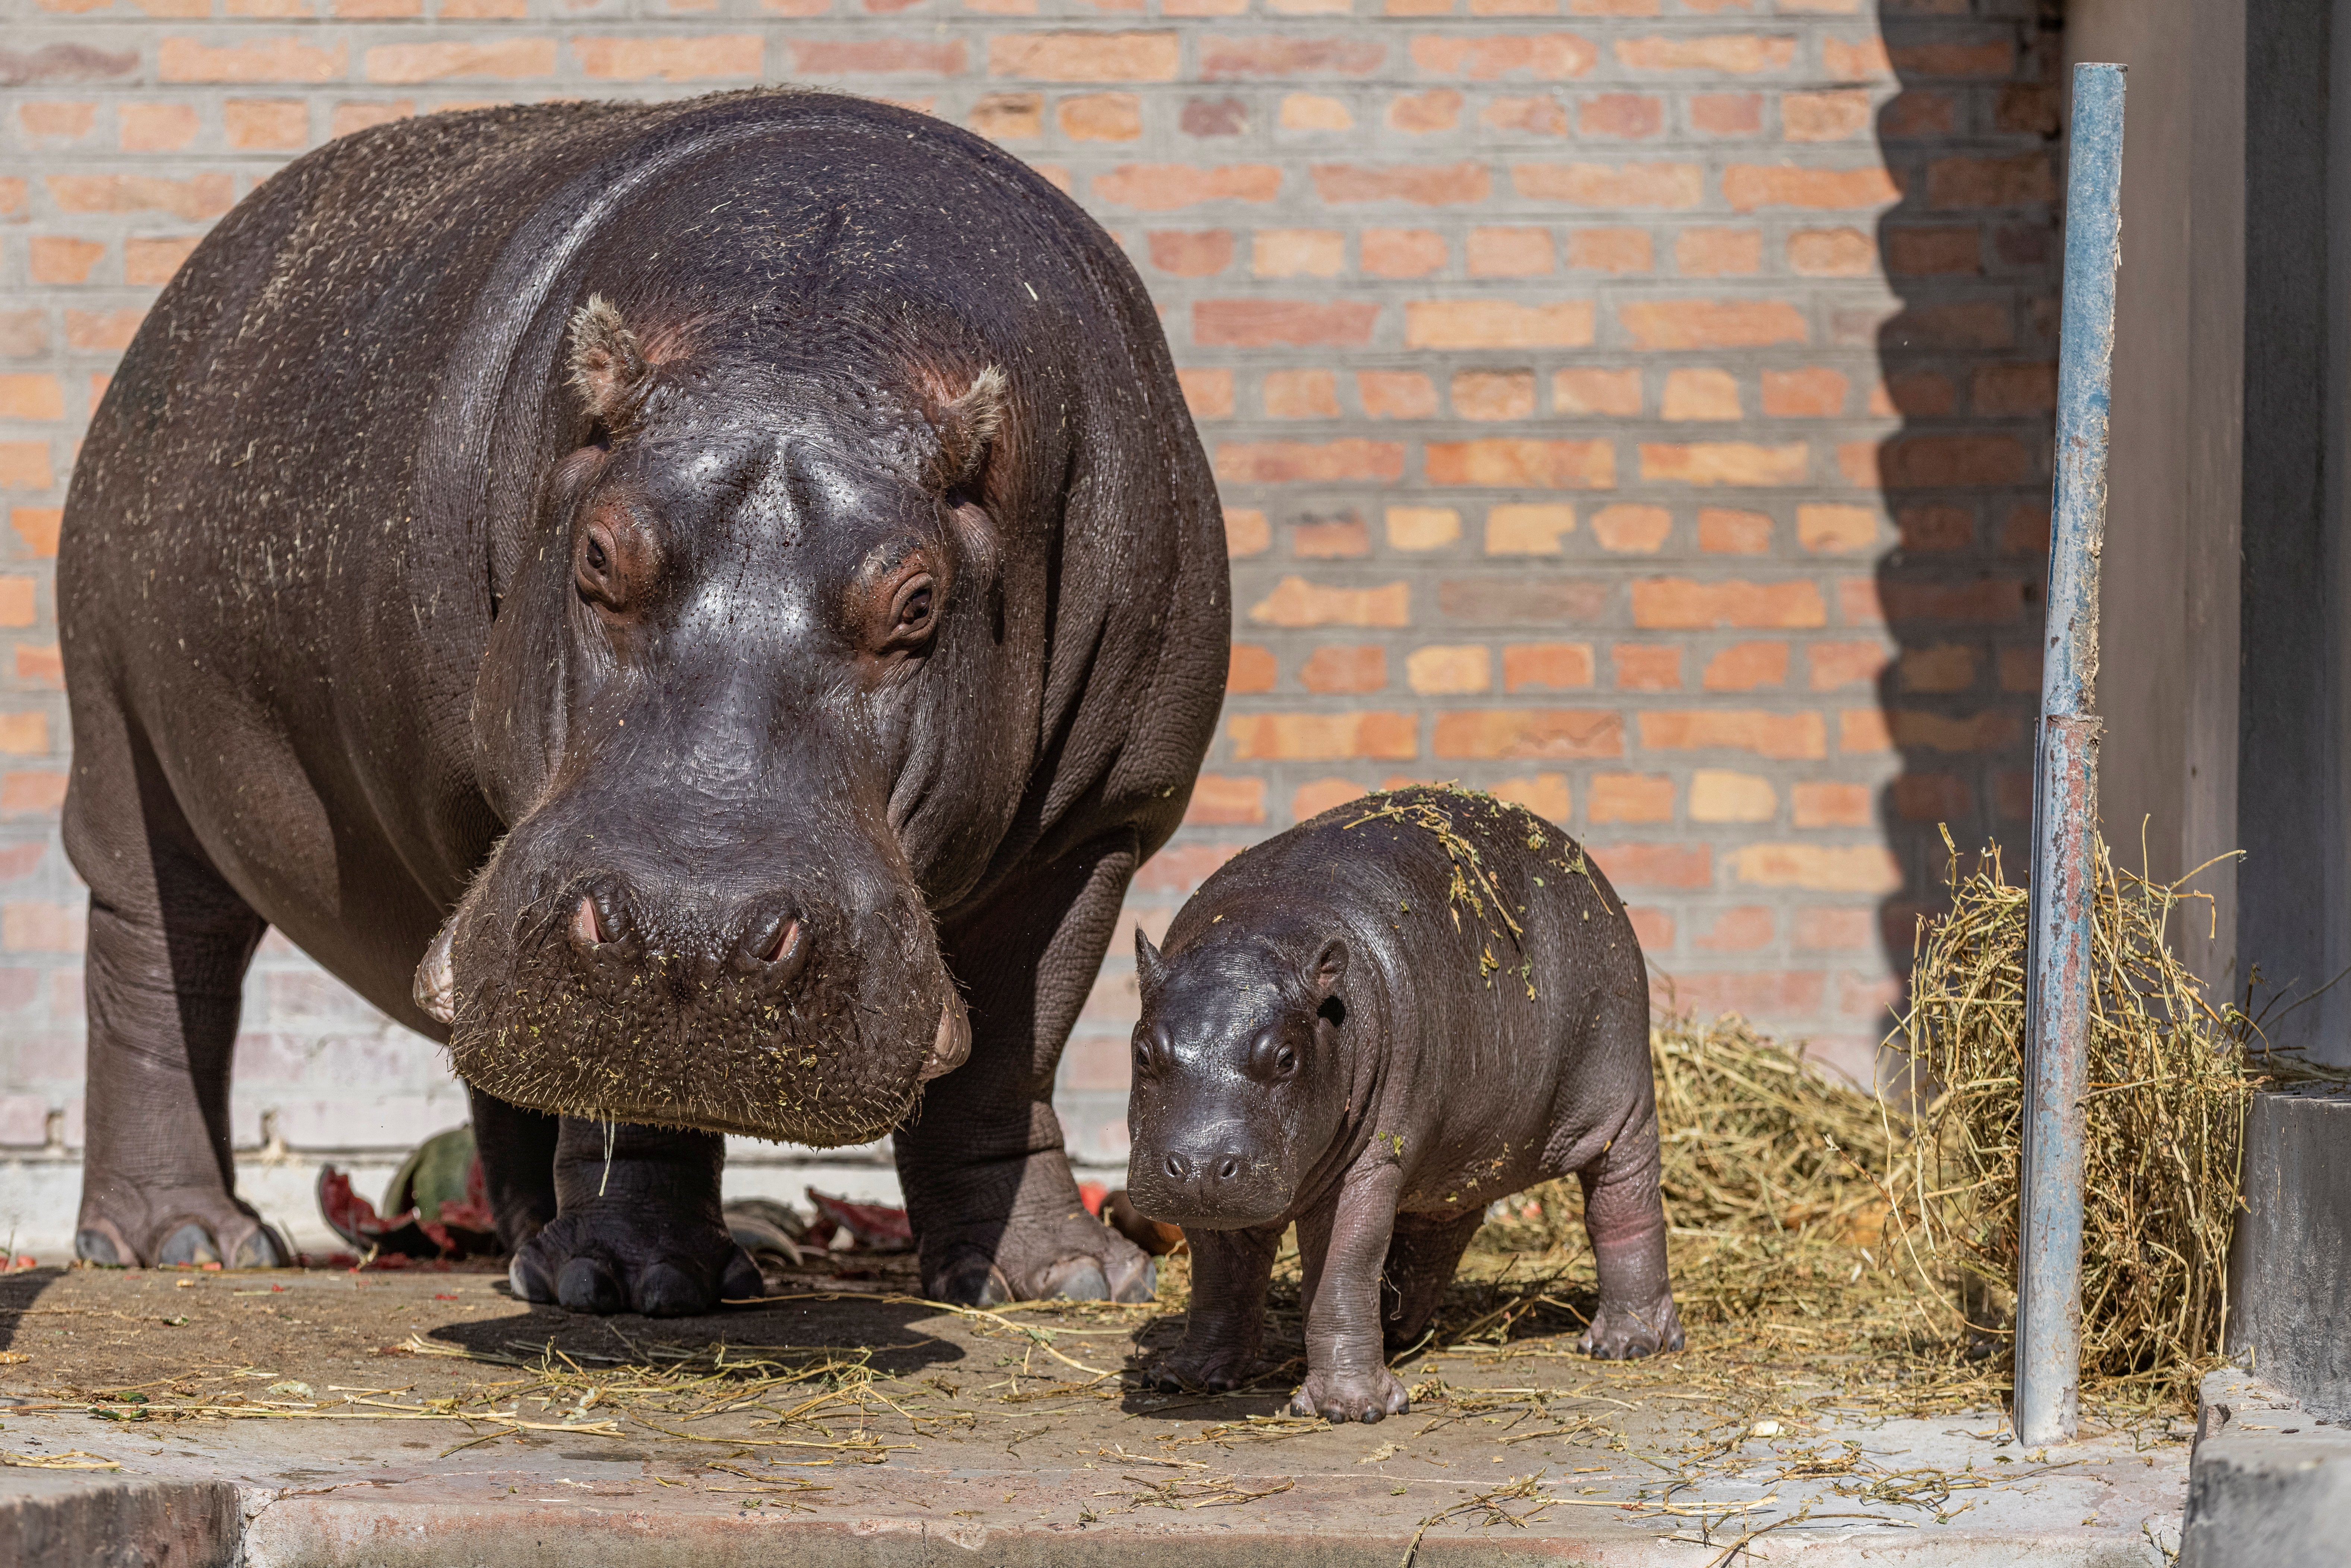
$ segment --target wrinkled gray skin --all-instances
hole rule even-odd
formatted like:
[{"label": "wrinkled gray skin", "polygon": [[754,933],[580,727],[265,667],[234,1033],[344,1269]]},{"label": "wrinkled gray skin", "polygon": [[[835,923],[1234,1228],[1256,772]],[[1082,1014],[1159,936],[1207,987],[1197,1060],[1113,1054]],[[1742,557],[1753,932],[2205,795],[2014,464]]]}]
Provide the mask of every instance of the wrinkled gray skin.
[{"label": "wrinkled gray skin", "polygon": [[1229,604],[1218,508],[1147,296],[1113,242],[1015,159],[932,118],[836,96],[758,92],[663,105],[542,105],[413,119],[335,141],[273,177],[213,230],[147,317],[90,428],[68,497],[57,583],[76,747],[64,834],[90,891],[89,1135],[79,1250],[97,1261],[271,1260],[283,1248],[234,1193],[227,1110],[230,1055],[246,960],[272,924],[392,1018],[448,1044],[469,1084],[493,1206],[523,1294],[593,1311],[694,1312],[758,1286],[717,1215],[723,1133],[844,1145],[893,1132],[929,1293],[957,1299],[1148,1293],[1149,1260],[1082,1213],[1050,1101],[1055,1068],[1134,870],[1177,825],[1222,693]]},{"label": "wrinkled gray skin", "polygon": [[[1192,1304],[1184,1341],[1160,1365],[1165,1384],[1228,1389],[1248,1380],[1258,1359],[1270,1270],[1286,1227],[1296,1224],[1303,1269],[1309,1374],[1291,1402],[1294,1413],[1371,1423],[1407,1409],[1406,1392],[1384,1359],[1421,1337],[1489,1202],[1568,1172],[1581,1178],[1601,1298],[1582,1348],[1601,1358],[1638,1357],[1684,1343],[1667,1275],[1644,962],[1623,904],[1570,838],[1522,809],[1460,791],[1416,789],[1353,801],[1242,853],[1214,873],[1176,917],[1162,953],[1137,933],[1144,1013],[1134,1037],[1129,1197],[1143,1214],[1183,1226],[1194,1256]],[[1460,867],[1483,913],[1453,891],[1456,864],[1432,824],[1441,819],[1476,851]]]}]

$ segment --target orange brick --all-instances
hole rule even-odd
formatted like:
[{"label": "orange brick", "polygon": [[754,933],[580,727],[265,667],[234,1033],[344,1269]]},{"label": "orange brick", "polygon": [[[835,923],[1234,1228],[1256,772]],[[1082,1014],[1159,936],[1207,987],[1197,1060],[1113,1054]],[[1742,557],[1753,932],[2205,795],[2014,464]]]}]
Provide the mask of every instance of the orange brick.
[{"label": "orange brick", "polygon": [[1485,348],[1508,350],[1589,346],[1593,333],[1593,307],[1587,300],[1531,305],[1480,299],[1407,302],[1405,342],[1409,348],[1439,350]]},{"label": "orange brick", "polygon": [[1998,658],[1998,678],[2000,688],[2004,692],[2027,693],[2039,692],[2043,684],[2043,661],[2039,648],[2001,648]]},{"label": "orange brick", "polygon": [[1513,708],[1496,710],[1448,710],[1436,716],[1433,754],[1439,758],[1473,759],[1562,759],[1609,758],[1623,756],[1624,739],[1622,716],[1606,710]]},{"label": "orange brick", "polygon": [[1707,845],[1679,844],[1615,844],[1592,847],[1592,852],[1613,884],[1617,887],[1667,887],[1692,889],[1709,887],[1713,880],[1711,851]]},{"label": "orange brick", "polygon": [[1196,419],[1219,419],[1230,417],[1234,411],[1234,378],[1229,369],[1178,369],[1177,377],[1189,411]]},{"label": "orange brick", "polygon": [[1432,417],[1437,412],[1437,394],[1429,378],[1417,372],[1365,371],[1355,373],[1357,392],[1367,416],[1374,418],[1416,419]]},{"label": "orange brick", "polygon": [[208,221],[225,214],[233,201],[233,185],[228,174],[203,173],[183,180],[133,174],[55,175],[47,180],[52,199],[66,212],[91,214],[128,214],[154,211],[167,212],[185,221]]},{"label": "orange brick", "polygon": [[1531,97],[1506,97],[1494,99],[1480,112],[1479,124],[1489,131],[1550,136],[1564,136],[1570,124],[1567,113],[1555,99],[1545,96]]},{"label": "orange brick", "polygon": [[1677,646],[1619,643],[1611,648],[1616,687],[1625,690],[1673,690],[1681,687],[1681,651]]},{"label": "orange brick", "polygon": [[1290,93],[1283,98],[1277,119],[1280,128],[1287,131],[1343,131],[1353,129],[1353,112],[1343,100],[1322,94]]},{"label": "orange brick", "polygon": [[1867,208],[1898,202],[1902,193],[1888,169],[1875,164],[1848,170],[1802,168],[1781,165],[1730,165],[1722,174],[1723,198],[1735,212],[1750,212],[1766,207],[1793,207],[1817,209]]},{"label": "orange brick", "polygon": [[88,134],[93,127],[97,105],[91,101],[36,101],[19,103],[16,112],[19,122],[28,139],[71,141]]},{"label": "orange brick", "polygon": [[1856,444],[1865,448],[1855,457],[1872,462],[1884,485],[1891,488],[1949,488],[1971,486],[2015,486],[2033,476],[2035,465],[2028,450],[2014,438],[2003,435],[1952,435],[1901,438],[1886,442],[1881,449],[1872,444]]},{"label": "orange brick", "polygon": [[1165,81],[1176,79],[1180,68],[1179,35],[1171,31],[1112,33],[1064,32],[995,35],[988,39],[987,68],[990,75],[1057,82]]},{"label": "orange brick", "polygon": [[1234,716],[1227,722],[1239,760],[1329,760],[1350,758],[1402,760],[1417,757],[1416,715],[1398,712],[1356,712],[1334,714],[1262,714]]},{"label": "orange brick", "polygon": [[1337,230],[1261,230],[1252,239],[1252,270],[1259,277],[1337,277],[1345,271],[1345,236]]},{"label": "orange brick", "polygon": [[1494,785],[1491,791],[1498,799],[1518,804],[1552,821],[1563,824],[1572,814],[1572,800],[1567,779],[1560,774],[1540,773],[1530,777],[1500,780]]},{"label": "orange brick", "polygon": [[37,619],[35,580],[29,576],[0,576],[0,627],[20,628],[32,626]]},{"label": "orange brick", "polygon": [[15,652],[16,674],[19,681],[61,689],[63,685],[61,655],[56,644],[40,645],[18,643]]},{"label": "orange brick", "polygon": [[1607,488],[1614,483],[1614,450],[1609,443],[1495,438],[1461,443],[1430,443],[1426,449],[1426,468],[1430,483],[1521,488]]},{"label": "orange brick", "polygon": [[1667,421],[1735,421],[1743,416],[1737,379],[1727,371],[1707,369],[1680,369],[1668,372],[1660,408],[1660,416]]},{"label": "orange brick", "polygon": [[1675,237],[1676,269],[1684,275],[1709,277],[1755,274],[1761,270],[1762,235],[1758,229],[1704,227],[1683,230]]},{"label": "orange brick", "polygon": [[1688,101],[1688,113],[1692,128],[1704,134],[1719,137],[1750,137],[1760,132],[1761,121],[1761,94],[1753,92],[1693,94]]},{"label": "orange brick", "polygon": [[1625,227],[1573,229],[1568,235],[1567,258],[1570,268],[1623,274],[1646,272],[1654,267],[1654,243],[1647,230]]},{"label": "orange brick", "polygon": [[1193,311],[1193,340],[1196,345],[1252,348],[1322,346],[1360,347],[1368,344],[1380,308],[1376,303],[1351,300],[1319,303],[1302,300],[1257,299],[1196,300]]},{"label": "orange brick", "polygon": [[1928,170],[1928,205],[1941,210],[2043,206],[2054,203],[2057,194],[2053,159],[2048,152],[2035,152],[2002,158],[1980,157],[1952,157],[1933,161]]},{"label": "orange brick", "polygon": [[1929,749],[1953,753],[2001,750],[2018,743],[2022,726],[2012,712],[1991,710],[1966,716],[1953,716],[1921,710],[1896,710],[1887,716],[1894,744],[1907,749]]},{"label": "orange brick", "polygon": [[1663,101],[1653,95],[1631,93],[1606,93],[1584,99],[1579,107],[1576,126],[1583,136],[1634,139],[1655,137],[1663,129]]},{"label": "orange brick", "polygon": [[414,113],[413,100],[403,99],[380,102],[345,101],[337,104],[330,114],[329,136],[338,138],[380,124],[408,117]]},{"label": "orange brick", "polygon": [[1848,552],[1870,549],[1876,543],[1879,530],[1878,514],[1874,507],[1849,505],[1809,504],[1799,507],[1797,517],[1798,539],[1805,549],[1816,552]]},{"label": "orange brick", "polygon": [[[381,45],[367,49],[364,62],[365,75],[371,81],[402,84],[462,79],[513,80],[554,75],[557,66],[557,44],[553,38],[519,37],[475,42],[445,42]],[[715,44],[753,50],[749,66],[737,65],[725,74],[747,75],[758,71],[757,36],[738,35],[731,38],[639,40],[575,37],[573,46],[586,73],[611,79],[685,78],[704,73],[696,66],[724,57],[724,50],[698,51],[697,46]]]},{"label": "orange brick", "polygon": [[13,712],[0,715],[0,753],[16,756],[37,756],[47,754],[51,749],[47,715],[36,712]]},{"label": "orange brick", "polygon": [[1453,89],[1438,89],[1401,96],[1390,101],[1386,117],[1390,127],[1408,133],[1422,134],[1449,131],[1456,127],[1463,102],[1462,94]]},{"label": "orange brick", "polygon": [[1808,580],[1759,583],[1732,580],[1699,580],[1686,578],[1656,578],[1637,580],[1631,585],[1635,624],[1647,629],[1767,628],[1798,629],[1826,624],[1826,608],[1817,585]]},{"label": "orange brick", "polygon": [[1967,549],[1975,540],[1973,514],[1965,507],[1938,505],[1904,507],[1896,511],[1895,522],[1904,549],[1933,553],[1947,552]]},{"label": "orange brick", "polygon": [[55,374],[0,374],[0,419],[53,421],[64,418],[64,389]]},{"label": "orange brick", "polygon": [[1529,163],[1514,165],[1510,171],[1514,188],[1520,198],[1595,208],[1687,208],[1698,206],[1704,198],[1704,172],[1698,164],[1677,162],[1605,164],[1578,163]]},{"label": "orange brick", "polygon": [[1663,507],[1632,504],[1617,504],[1595,511],[1591,519],[1594,536],[1603,548],[1614,553],[1656,553],[1670,535],[1671,515]]},{"label": "orange brick", "polygon": [[1748,443],[1640,444],[1639,451],[1643,478],[1648,482],[1750,486],[1801,485],[1809,478],[1808,446],[1802,442],[1774,445]]},{"label": "orange brick", "polygon": [[10,512],[10,525],[22,539],[28,553],[37,558],[52,558],[56,555],[62,517],[62,508],[17,507]]},{"label": "orange brick", "polygon": [[1719,348],[1751,348],[1807,341],[1810,332],[1803,314],[1792,303],[1772,300],[1723,301],[1694,299],[1626,302],[1619,307],[1618,319],[1637,347],[1651,350]]},{"label": "orange brick", "polygon": [[1564,552],[1562,539],[1575,528],[1575,509],[1563,504],[1504,504],[1488,509],[1483,547],[1489,555],[1557,555]]},{"label": "orange brick", "polygon": [[1635,823],[1666,822],[1674,819],[1675,786],[1670,777],[1662,775],[1596,774],[1590,782],[1586,807],[1590,821],[1595,824],[1624,822]]},{"label": "orange brick", "polygon": [[1844,685],[1875,682],[1888,664],[1888,653],[1878,642],[1818,642],[1806,647],[1812,689],[1829,690]]},{"label": "orange brick", "polygon": [[1341,412],[1337,399],[1335,372],[1325,370],[1270,371],[1265,376],[1262,392],[1265,412],[1269,417],[1287,419],[1324,419],[1339,417]]},{"label": "orange brick", "polygon": [[1215,462],[1217,476],[1225,482],[1247,484],[1363,482],[1395,483],[1404,476],[1404,448],[1400,444],[1351,438],[1319,444],[1285,442],[1218,444]]},{"label": "orange brick", "polygon": [[1882,231],[1887,273],[1901,276],[1975,276],[1983,271],[1981,233],[1974,225],[1943,227],[1888,226]]},{"label": "orange brick", "polygon": [[1395,164],[1391,165],[1315,164],[1309,172],[1317,194],[1327,204],[1390,201],[1402,201],[1425,205],[1475,204],[1486,201],[1490,190],[1490,175],[1484,162],[1471,161],[1445,165]]},{"label": "orange brick", "polygon": [[1824,368],[1816,367],[1789,371],[1763,371],[1762,375],[1763,413],[1771,417],[1836,417],[1844,412],[1848,382],[1844,373]]},{"label": "orange brick", "polygon": [[1225,270],[1234,256],[1234,237],[1228,230],[1204,231],[1154,231],[1146,235],[1146,248],[1153,266],[1159,270],[1183,277],[1207,277]]},{"label": "orange brick", "polygon": [[1819,141],[1843,140],[1859,136],[1869,129],[1872,112],[1869,94],[1865,90],[1837,89],[1782,94],[1780,101],[1782,135],[1789,141]]},{"label": "orange brick", "polygon": [[11,814],[49,814],[55,812],[62,806],[68,777],[63,772],[11,772],[0,778],[0,811]]},{"label": "orange brick", "polygon": [[1227,685],[1229,693],[1258,693],[1273,691],[1278,682],[1278,669],[1276,658],[1269,650],[1258,645],[1235,643],[1231,650]]},{"label": "orange brick", "polygon": [[1585,689],[1594,685],[1594,657],[1590,644],[1566,643],[1511,643],[1503,650],[1503,678],[1505,689],[1512,694],[1528,691]]},{"label": "orange brick", "polygon": [[1348,779],[1331,778],[1315,780],[1300,787],[1293,794],[1291,807],[1293,818],[1301,822],[1369,793],[1364,787]]},{"label": "orange brick", "polygon": [[1890,750],[1894,743],[1891,727],[1885,714],[1880,709],[1844,709],[1839,716],[1839,750],[1848,754],[1879,753]]},{"label": "orange brick", "polygon": [[1816,277],[1855,277],[1870,275],[1877,266],[1877,250],[1868,236],[1852,228],[1792,232],[1786,244],[1790,267],[1800,275]]},{"label": "orange brick", "polygon": [[158,286],[168,282],[200,242],[201,235],[182,235],[147,238],[134,237],[124,240],[124,281],[130,285]]},{"label": "orange brick", "polygon": [[128,103],[118,111],[120,142],[125,152],[171,152],[184,149],[193,141],[201,127],[194,107],[175,103]]},{"label": "orange brick", "polygon": [[0,217],[19,216],[25,213],[29,187],[27,182],[20,177],[0,177]]},{"label": "orange brick", "polygon": [[223,104],[223,121],[229,145],[239,150],[297,150],[308,142],[308,106],[304,100],[292,99],[231,99]]},{"label": "orange brick", "polygon": [[106,253],[104,244],[68,236],[38,235],[31,239],[29,252],[31,279],[37,284],[79,284],[88,281],[92,269]]},{"label": "orange brick", "polygon": [[1426,276],[1445,267],[1447,256],[1447,243],[1438,234],[1425,230],[1366,229],[1361,236],[1361,266],[1365,274],[1375,277],[1413,277]]},{"label": "orange brick", "polygon": [[1529,277],[1551,273],[1554,264],[1554,247],[1550,231],[1537,227],[1472,228],[1468,236],[1465,254],[1468,269],[1472,277]]},{"label": "orange brick", "polygon": [[1703,508],[1698,516],[1698,535],[1701,552],[1758,554],[1769,551],[1772,528],[1771,520],[1766,514],[1729,508]]},{"label": "orange brick", "polygon": [[1794,823],[1799,828],[1867,827],[1872,823],[1872,789],[1866,785],[1832,782],[1808,782],[1796,785],[1792,793]]},{"label": "orange brick", "polygon": [[1300,559],[1344,559],[1367,557],[1371,550],[1368,530],[1361,517],[1347,515],[1336,517],[1308,520],[1291,526],[1291,554]]},{"label": "orange brick", "polygon": [[1760,843],[1741,846],[1731,852],[1734,873],[1740,882],[1752,885],[1796,888],[1809,891],[1883,894],[1897,891],[1903,885],[1898,863],[1889,850],[1878,844],[1844,846]]},{"label": "orange brick", "polygon": [[1745,642],[1726,647],[1709,659],[1702,674],[1704,689],[1720,691],[1744,691],[1784,685],[1791,657],[1788,644],[1781,642]]},{"label": "orange brick", "polygon": [[1392,548],[1416,551],[1441,549],[1457,542],[1461,535],[1459,512],[1448,507],[1393,507],[1386,509],[1385,521],[1388,542]]},{"label": "orange brick", "polygon": [[1535,410],[1535,383],[1532,371],[1464,371],[1452,377],[1451,396],[1456,416],[1468,420],[1491,422],[1520,419],[1531,416]]},{"label": "orange brick", "polygon": [[1226,508],[1224,517],[1228,556],[1246,557],[1263,553],[1270,545],[1270,532],[1268,517],[1262,510]]},{"label": "orange brick", "polygon": [[1706,934],[1693,937],[1693,946],[1708,952],[1754,952],[1771,945],[1776,929],[1773,913],[1769,907],[1749,905],[1718,911]]},{"label": "orange brick", "polygon": [[1652,750],[1721,749],[1750,751],[1777,760],[1817,758],[1826,756],[1826,726],[1818,713],[1781,714],[1752,710],[1716,708],[1687,711],[1650,710],[1639,715],[1642,745]]},{"label": "orange brick", "polygon": [[1778,813],[1778,796],[1769,780],[1753,775],[1719,769],[1697,769],[1692,775],[1688,808],[1693,821],[1714,823],[1750,823],[1774,821]]},{"label": "orange brick", "polygon": [[1205,167],[1173,164],[1127,164],[1094,177],[1092,190],[1102,202],[1149,211],[1170,211],[1204,203],[1232,200],[1260,204],[1273,201],[1280,193],[1281,172],[1272,165],[1248,164]]},{"label": "orange brick", "polygon": [[1632,69],[1697,71],[1717,74],[1747,74],[1783,68],[1793,60],[1796,44],[1792,37],[1740,33],[1711,36],[1677,35],[1617,38],[1613,48],[1620,63]]},{"label": "orange brick", "polygon": [[976,133],[998,141],[1026,141],[1042,137],[1044,99],[1041,93],[985,93],[975,103],[967,123]]},{"label": "orange brick", "polygon": [[1951,382],[1942,374],[1928,371],[1913,371],[1895,375],[1873,389],[1869,400],[1869,413],[1879,416],[1942,417],[1956,413],[1956,392]]},{"label": "orange brick", "polygon": [[1136,140],[1143,134],[1141,99],[1133,93],[1100,93],[1075,96],[1062,99],[1057,109],[1057,120],[1063,134],[1076,141],[1120,141]]},{"label": "orange brick", "polygon": [[1257,623],[1294,628],[1335,625],[1400,627],[1409,624],[1409,588],[1402,581],[1374,588],[1353,588],[1316,584],[1297,576],[1283,577],[1270,595],[1249,609],[1249,619]]},{"label": "orange brick", "polygon": [[0,441],[0,489],[46,490],[53,486],[54,478],[47,442]]},{"label": "orange brick", "polygon": [[1801,951],[1863,951],[1876,941],[1876,921],[1874,910],[1802,906],[1795,914],[1794,945]]},{"label": "orange brick", "polygon": [[1597,61],[1597,49],[1589,40],[1573,34],[1488,33],[1468,35],[1421,35],[1412,39],[1411,55],[1415,66],[1432,75],[1460,76],[1474,80],[1491,80],[1522,75],[1555,80],[1583,76]]},{"label": "orange brick", "polygon": [[1424,695],[1461,695],[1486,691],[1491,684],[1489,652],[1480,644],[1424,646],[1410,653],[1406,662],[1407,681],[1413,691]]},{"label": "orange brick", "polygon": [[[342,78],[349,68],[349,45],[338,42],[329,47],[310,47],[291,37],[216,47],[190,37],[168,37],[161,40],[157,58],[158,79],[165,83],[329,82]],[[548,68],[553,65],[553,40],[543,40]]]},{"label": "orange brick", "polygon": [[1646,953],[1654,954],[1670,949],[1674,944],[1675,923],[1670,914],[1662,910],[1641,906],[1628,906],[1625,912],[1639,944]]},{"label": "orange brick", "polygon": [[[1386,58],[1386,47],[1373,32],[1350,32],[1335,37],[1265,34],[1245,37],[1204,37],[1199,43],[1199,71],[1208,80],[1290,76],[1324,78],[1377,74]],[[1285,0],[1275,8],[1294,11],[1327,9],[1332,0]]]},{"label": "orange brick", "polygon": [[1384,650],[1378,645],[1323,645],[1318,646],[1300,669],[1300,682],[1309,690],[1322,695],[1374,692],[1382,689],[1388,684]]},{"label": "orange brick", "polygon": [[128,347],[142,320],[144,312],[137,308],[109,311],[88,311],[69,308],[64,313],[68,345],[73,350],[89,351],[118,351]]},{"label": "orange brick", "polygon": [[1970,401],[1975,413],[1986,416],[2026,416],[2046,414],[2055,407],[2056,366],[2053,363],[1980,366],[1971,381]]},{"label": "orange brick", "polygon": [[1552,382],[1554,412],[1565,414],[1634,416],[1642,412],[1641,372],[1636,367],[1616,370],[1579,368],[1557,371]]}]

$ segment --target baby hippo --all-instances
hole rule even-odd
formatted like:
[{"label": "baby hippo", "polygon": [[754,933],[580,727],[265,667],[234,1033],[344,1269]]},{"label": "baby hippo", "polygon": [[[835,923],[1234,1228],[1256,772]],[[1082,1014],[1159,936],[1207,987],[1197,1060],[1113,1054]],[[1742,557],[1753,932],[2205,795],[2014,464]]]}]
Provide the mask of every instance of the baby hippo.
[{"label": "baby hippo", "polygon": [[1240,854],[1212,875],[1174,920],[1163,953],[1137,932],[1142,1014],[1134,1040],[1129,1194],[1141,1214],[1182,1226],[1195,1261],[1186,1336],[1159,1369],[1164,1382],[1229,1389],[1249,1378],[1259,1353],[1270,1271],[1286,1226],[1297,1224],[1303,1272],[1308,1373],[1292,1412],[1373,1423],[1409,1406],[1385,1354],[1411,1345],[1425,1331],[1489,1202],[1568,1171],[1580,1177],[1599,1283],[1598,1309],[1580,1344],[1596,1357],[1638,1357],[1684,1343],[1667,1274],[1644,961],[1622,904],[1574,841],[1531,812],[1479,793],[1417,787],[1353,801]]}]

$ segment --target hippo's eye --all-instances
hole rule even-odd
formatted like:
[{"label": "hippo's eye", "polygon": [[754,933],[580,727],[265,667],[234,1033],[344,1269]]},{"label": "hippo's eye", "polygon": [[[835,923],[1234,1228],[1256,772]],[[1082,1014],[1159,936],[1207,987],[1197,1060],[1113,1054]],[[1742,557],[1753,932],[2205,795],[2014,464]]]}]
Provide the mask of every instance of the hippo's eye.
[{"label": "hippo's eye", "polygon": [[1290,1046],[1285,1044],[1280,1047],[1274,1054],[1274,1066],[1277,1076],[1287,1078],[1295,1071],[1297,1065],[1297,1052]]},{"label": "hippo's eye", "polygon": [[609,558],[601,541],[591,534],[586,541],[585,551],[587,564],[592,571],[601,573],[607,570]]}]

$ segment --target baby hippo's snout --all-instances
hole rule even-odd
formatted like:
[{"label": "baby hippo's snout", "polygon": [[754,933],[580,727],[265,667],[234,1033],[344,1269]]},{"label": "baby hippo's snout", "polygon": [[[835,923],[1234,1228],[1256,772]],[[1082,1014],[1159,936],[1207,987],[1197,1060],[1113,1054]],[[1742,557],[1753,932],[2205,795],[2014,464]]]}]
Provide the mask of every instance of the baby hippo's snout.
[{"label": "baby hippo's snout", "polygon": [[1231,1228],[1262,1223],[1283,1212],[1290,1200],[1289,1186],[1279,1162],[1263,1159],[1242,1131],[1228,1124],[1163,1141],[1131,1162],[1130,1196],[1136,1207],[1149,1218],[1200,1229]]}]

